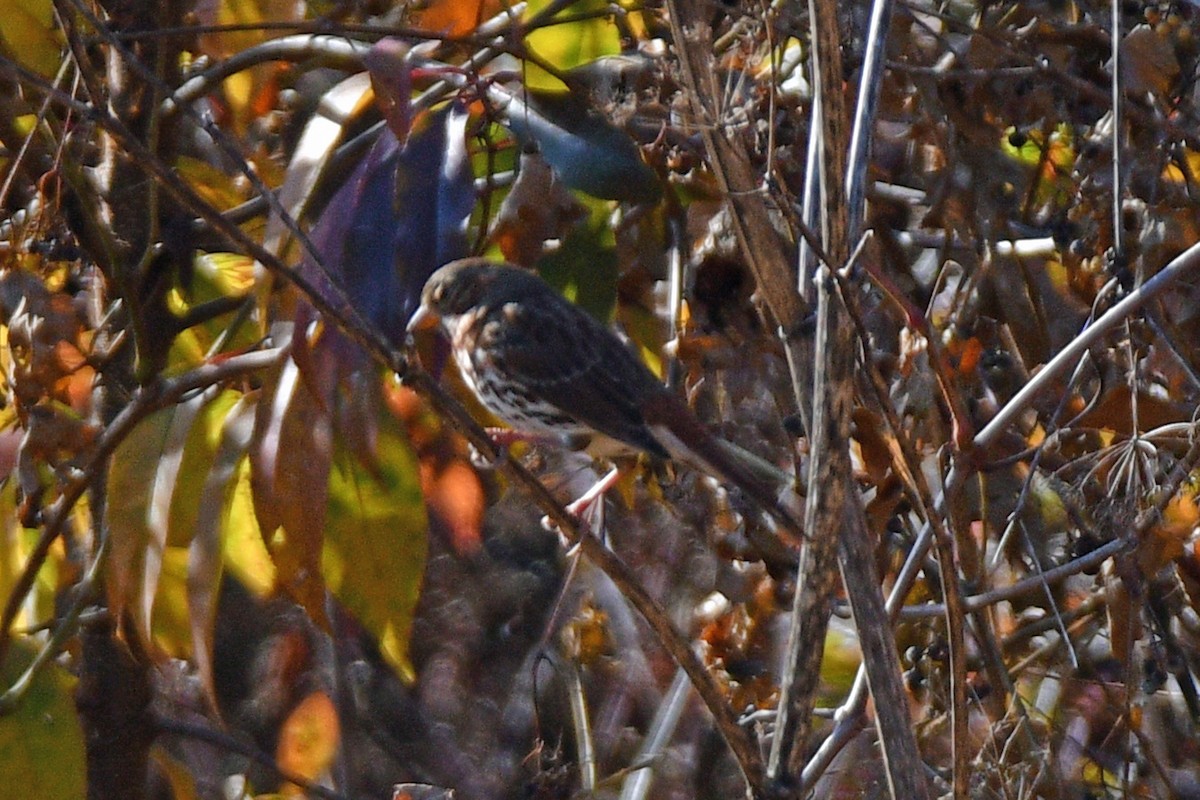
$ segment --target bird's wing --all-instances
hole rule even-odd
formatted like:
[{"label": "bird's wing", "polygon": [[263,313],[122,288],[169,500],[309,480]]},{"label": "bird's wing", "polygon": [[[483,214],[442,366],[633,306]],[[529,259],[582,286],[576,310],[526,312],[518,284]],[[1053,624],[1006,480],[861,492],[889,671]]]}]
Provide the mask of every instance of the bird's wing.
[{"label": "bird's wing", "polygon": [[610,437],[660,457],[668,457],[667,451],[654,437],[643,419],[641,404],[648,392],[663,390],[653,375],[609,329],[550,289],[522,304],[510,304],[497,312],[505,315],[507,324],[497,326],[494,356],[498,367],[526,386],[531,394],[563,411],[566,415]]}]

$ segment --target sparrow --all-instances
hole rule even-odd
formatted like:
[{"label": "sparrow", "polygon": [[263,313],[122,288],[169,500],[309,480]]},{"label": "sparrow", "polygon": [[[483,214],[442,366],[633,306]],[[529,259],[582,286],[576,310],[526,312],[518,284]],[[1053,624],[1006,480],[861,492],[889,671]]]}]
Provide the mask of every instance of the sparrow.
[{"label": "sparrow", "polygon": [[[531,271],[479,258],[453,261],[434,272],[423,288],[420,305],[406,327],[411,332],[439,321],[449,340],[451,353],[465,382],[486,409],[517,432],[567,441],[591,440],[590,453],[611,456],[638,450],[661,459],[674,459],[741,490],[797,539],[802,529],[783,497],[795,498],[792,488],[764,478],[765,471],[703,425],[681,398],[662,383],[610,329],[562,296]],[[794,554],[776,539],[770,548],[794,563]]]}]

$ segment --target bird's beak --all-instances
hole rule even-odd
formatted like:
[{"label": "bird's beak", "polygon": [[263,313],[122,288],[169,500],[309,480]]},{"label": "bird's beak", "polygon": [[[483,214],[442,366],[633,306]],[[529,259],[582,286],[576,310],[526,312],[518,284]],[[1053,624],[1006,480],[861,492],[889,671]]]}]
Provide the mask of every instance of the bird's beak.
[{"label": "bird's beak", "polygon": [[410,319],[406,327],[406,332],[410,334],[419,330],[426,330],[435,326],[438,321],[438,315],[427,306],[423,304],[417,310]]}]

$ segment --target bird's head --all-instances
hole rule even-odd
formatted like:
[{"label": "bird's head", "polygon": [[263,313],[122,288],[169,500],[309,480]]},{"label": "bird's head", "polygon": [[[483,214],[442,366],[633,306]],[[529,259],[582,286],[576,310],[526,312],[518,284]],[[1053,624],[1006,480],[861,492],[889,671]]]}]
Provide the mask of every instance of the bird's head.
[{"label": "bird's head", "polygon": [[479,304],[484,288],[489,281],[488,272],[495,267],[482,259],[463,259],[451,262],[435,271],[426,282],[422,292],[420,305],[406,327],[410,332],[431,327],[440,321],[445,322],[466,313]]},{"label": "bird's head", "polygon": [[446,325],[452,324],[454,320],[480,307],[515,299],[503,295],[510,293],[523,294],[536,285],[540,288],[541,280],[528,271],[507,265],[496,264],[481,258],[468,258],[451,262],[435,271],[427,281],[422,292],[420,306],[407,325],[409,331],[428,328],[439,321]]}]

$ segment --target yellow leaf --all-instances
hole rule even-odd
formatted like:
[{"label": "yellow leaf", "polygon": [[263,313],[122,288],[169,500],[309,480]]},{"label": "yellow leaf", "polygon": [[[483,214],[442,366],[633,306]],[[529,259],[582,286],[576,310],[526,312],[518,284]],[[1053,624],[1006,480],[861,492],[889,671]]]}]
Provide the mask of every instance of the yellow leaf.
[{"label": "yellow leaf", "polygon": [[258,597],[265,597],[272,591],[276,580],[274,563],[264,544],[254,512],[250,481],[250,465],[245,461],[241,467],[230,505],[224,537],[224,564],[240,582]]},{"label": "yellow leaf", "polygon": [[[17,796],[58,800],[83,800],[86,794],[85,784],[86,768],[82,729],[77,716],[72,690],[73,679],[56,667],[48,665],[34,677],[31,687],[12,713],[0,717],[0,774]],[[32,652],[22,643],[14,642],[0,670],[0,679],[5,687],[11,686],[32,660]]]},{"label": "yellow leaf", "polygon": [[1187,167],[1187,173],[1173,162],[1167,164],[1163,172],[1163,178],[1178,183],[1186,183],[1188,179],[1195,180],[1200,179],[1200,152],[1184,148],[1183,157]]},{"label": "yellow leaf", "polygon": [[61,58],[61,47],[57,31],[53,21],[53,0],[0,0],[0,52],[48,78],[58,71]]},{"label": "yellow leaf", "polygon": [[202,197],[219,211],[225,211],[241,203],[245,198],[245,190],[239,186],[233,177],[207,161],[185,156],[178,156],[175,162],[175,171]]},{"label": "yellow leaf", "polygon": [[225,419],[237,402],[243,397],[242,393],[232,390],[225,390],[216,396],[201,409],[192,424],[184,447],[169,510],[168,541],[170,545],[185,546],[191,542],[200,510],[201,492],[206,477],[212,468],[217,449],[220,442]]},{"label": "yellow leaf", "polygon": [[199,253],[193,263],[197,275],[211,284],[218,294],[228,297],[243,297],[248,294],[254,283],[257,261],[241,253]]},{"label": "yellow leaf", "polygon": [[155,645],[171,656],[178,658],[187,658],[193,653],[190,632],[190,618],[186,592],[188,550],[182,547],[166,547],[163,553],[161,571],[153,600],[154,604],[151,627]]},{"label": "yellow leaf", "polygon": [[167,751],[160,746],[156,745],[151,752],[151,757],[170,785],[173,800],[199,800],[200,796],[197,791],[194,777],[186,764],[170,755]]},{"label": "yellow leaf", "polygon": [[383,656],[402,678],[410,681],[414,676],[408,653],[409,637],[425,565],[427,520],[416,458],[394,418],[385,414],[381,420],[375,451],[370,457],[350,452],[344,444],[338,448],[330,475],[322,569],[327,586],[365,628],[375,636]]},{"label": "yellow leaf", "polygon": [[[546,26],[532,32],[526,38],[526,44],[530,49],[559,70],[565,71],[606,55],[614,55],[620,52],[620,38],[618,30],[610,19],[599,16],[593,18]],[[526,64],[523,77],[525,85],[532,89],[563,91],[565,87],[557,78],[531,64]],[[572,14],[585,15],[589,12],[604,11],[608,4],[602,0],[585,0],[571,6]],[[525,18],[529,19],[550,4],[550,0],[533,0],[528,4]]]}]

